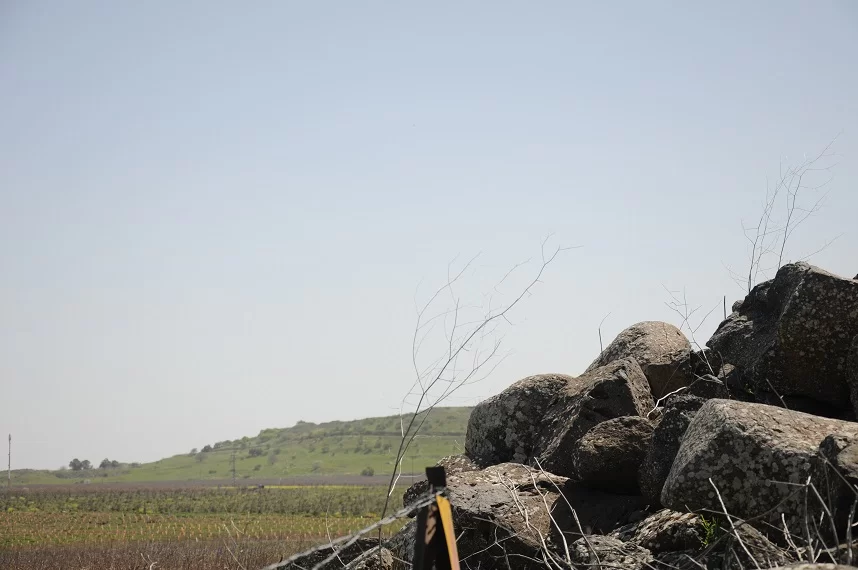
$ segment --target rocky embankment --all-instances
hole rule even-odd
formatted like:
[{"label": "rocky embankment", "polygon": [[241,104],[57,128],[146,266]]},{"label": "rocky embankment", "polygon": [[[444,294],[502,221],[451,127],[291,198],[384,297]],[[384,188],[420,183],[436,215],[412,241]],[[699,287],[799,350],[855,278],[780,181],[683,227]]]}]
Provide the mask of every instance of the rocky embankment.
[{"label": "rocky embankment", "polygon": [[[858,280],[842,278],[801,262],[782,267],[773,280],[757,285],[718,328],[703,350],[696,350],[677,327],[663,322],[641,322],[623,331],[581,375],[543,374],[522,379],[473,409],[462,456],[445,459],[462,568],[661,568],[665,569],[746,568],[858,563],[858,550],[850,523],[856,517],[858,464]],[[413,521],[384,546],[384,556],[356,559],[349,567],[410,567],[414,529]],[[418,486],[405,494],[406,505],[426,492]]]}]

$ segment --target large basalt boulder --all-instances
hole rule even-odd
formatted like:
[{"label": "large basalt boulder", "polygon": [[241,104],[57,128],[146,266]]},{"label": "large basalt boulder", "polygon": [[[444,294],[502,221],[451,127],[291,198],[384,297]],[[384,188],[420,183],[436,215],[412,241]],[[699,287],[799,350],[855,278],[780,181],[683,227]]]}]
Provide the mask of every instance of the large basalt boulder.
[{"label": "large basalt boulder", "polygon": [[637,474],[640,491],[653,507],[661,504],[661,492],[679,448],[683,437],[692,419],[705,402],[713,398],[726,398],[727,390],[724,383],[708,374],[695,380],[685,391],[667,397],[661,413],[661,418],[653,433],[650,444]]},{"label": "large basalt boulder", "polygon": [[686,385],[692,379],[682,365],[688,358],[691,351],[691,346],[688,340],[680,330],[671,324],[657,321],[645,321],[634,325],[622,331],[588,368],[586,373],[615,361],[626,358],[634,358],[642,370],[650,385],[652,395],[658,399],[671,391]]},{"label": "large basalt boulder", "polygon": [[724,534],[702,553],[701,559],[711,564],[713,562],[724,570],[746,570],[750,568],[770,568],[784,565],[795,561],[795,557],[791,552],[780,547],[771,541],[757,529],[748,524],[739,523],[733,529],[728,523],[724,523],[723,530]]},{"label": "large basalt boulder", "polygon": [[465,454],[483,467],[508,462],[526,463],[531,456],[542,419],[555,397],[575,380],[571,377],[559,374],[544,374],[528,377],[515,383],[499,394],[480,403],[473,410],[469,419],[465,441]]},{"label": "large basalt boulder", "polygon": [[847,525],[853,502],[858,498],[856,491],[858,483],[858,438],[850,435],[832,434],[823,439],[819,447],[819,453],[823,466],[825,476],[823,480],[816,483],[817,488],[821,490],[823,496],[828,497],[828,511],[834,519],[835,528],[843,528]]},{"label": "large basalt boulder", "polygon": [[737,523],[735,530],[729,527],[725,521],[726,528],[720,528],[715,531],[717,536],[709,537],[712,542],[703,548],[692,548],[685,550],[660,552],[655,554],[652,568],[660,570],[700,570],[704,568],[726,570],[747,570],[751,568],[768,568],[793,562],[795,559],[790,553],[769,540],[758,530],[747,524]]},{"label": "large basalt boulder", "polygon": [[[566,478],[539,471],[520,464],[506,463],[489,467],[482,471],[469,471],[447,479],[447,493],[453,508],[454,524],[458,536],[457,547],[461,559],[468,558],[470,567],[494,567],[508,556],[525,561],[530,558],[539,558],[538,554],[543,546],[543,538],[548,537],[552,527],[551,510],[560,497],[560,490],[567,482]],[[521,568],[539,567],[523,562]]]},{"label": "large basalt boulder", "polygon": [[580,481],[586,486],[623,494],[639,494],[637,473],[646,454],[653,432],[653,424],[648,420],[639,416],[622,416],[598,424],[588,431],[580,440],[574,452],[574,463]]},{"label": "large basalt boulder", "polygon": [[416,519],[412,519],[388,540],[385,545],[392,555],[394,560],[393,568],[396,570],[410,570],[414,556],[416,533]]},{"label": "large basalt boulder", "polygon": [[779,402],[782,397],[789,407],[826,415],[837,415],[838,410],[851,410],[847,373],[847,360],[851,341],[858,333],[858,282],[840,277],[804,263],[783,265],[773,280],[758,284],[743,301],[735,304],[733,313],[720,325],[707,344],[726,363],[734,366],[758,401]]},{"label": "large basalt boulder", "polygon": [[848,383],[849,383],[851,402],[857,418],[858,416],[858,335],[856,335],[853,340],[847,360]]},{"label": "large basalt boulder", "polygon": [[[437,462],[436,466],[444,467],[446,476],[449,477],[463,472],[480,470],[480,467],[465,455],[460,454],[445,457]],[[403,494],[403,507],[407,507],[417,502],[418,500],[429,492],[429,487],[427,479],[422,479],[409,487]],[[417,514],[413,512],[410,516],[414,516]]]},{"label": "large basalt boulder", "polygon": [[[561,477],[521,464],[507,463],[489,467],[481,471],[469,471],[449,476],[447,482],[447,495],[452,505],[460,560],[467,560],[467,567],[478,568],[506,567],[504,560],[515,560],[514,568],[541,568],[542,550],[546,548],[560,555],[564,541],[568,544],[587,534],[606,533],[628,522],[631,516],[643,507],[639,497],[616,495],[586,488]],[[393,553],[395,558],[409,561],[413,558],[415,521],[411,521],[388,542],[387,546]]]},{"label": "large basalt boulder", "polygon": [[584,434],[601,422],[623,416],[645,416],[654,406],[647,381],[635,360],[627,357],[591,371],[567,383],[557,395],[543,417],[537,419],[541,422],[541,433],[535,444],[535,458],[532,463],[550,472],[560,475],[574,477],[578,476],[574,463],[574,452]]},{"label": "large basalt boulder", "polygon": [[824,479],[817,453],[820,441],[831,433],[854,434],[858,431],[858,424],[815,416],[772,406],[717,399],[706,402],[695,415],[685,434],[662,491],[661,500],[666,507],[676,510],[691,510],[708,509],[715,512],[723,510],[718,497],[718,492],[728,513],[744,519],[761,516],[778,524],[782,512],[790,520],[804,511],[803,494],[796,492],[796,486],[805,483],[809,476],[815,481]]},{"label": "large basalt boulder", "polygon": [[631,523],[612,532],[610,535],[625,542],[632,542],[656,554],[673,551],[696,551],[703,547],[703,527],[701,518],[693,513],[683,513],[666,509],[662,509],[637,522]]},{"label": "large basalt boulder", "polygon": [[594,535],[580,538],[569,546],[571,560],[573,567],[586,568],[596,570],[621,568],[625,570],[641,570],[649,567],[653,559],[651,553],[646,549],[632,543],[625,543],[615,538],[608,536]]}]

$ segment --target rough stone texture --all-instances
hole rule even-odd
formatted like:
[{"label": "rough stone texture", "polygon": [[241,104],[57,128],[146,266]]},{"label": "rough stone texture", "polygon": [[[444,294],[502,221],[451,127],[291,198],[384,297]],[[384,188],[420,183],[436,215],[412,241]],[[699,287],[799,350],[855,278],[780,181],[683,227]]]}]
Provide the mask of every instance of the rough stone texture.
[{"label": "rough stone texture", "polygon": [[625,542],[632,542],[639,545],[655,554],[672,551],[684,551],[699,550],[702,546],[702,528],[700,516],[692,513],[682,513],[663,508],[644,519],[617,529],[610,535]]},{"label": "rough stone texture", "polygon": [[646,454],[653,432],[653,424],[641,416],[623,416],[597,424],[582,437],[574,453],[574,462],[576,471],[581,482],[589,487],[611,491],[616,493],[635,494],[639,493],[637,472]]},{"label": "rough stone texture", "polygon": [[[325,570],[342,569],[343,563],[348,564],[363,554],[377,547],[379,541],[372,539],[360,539],[354,544],[344,548],[337,550],[338,559],[336,556],[333,560],[322,567]],[[276,566],[277,570],[302,570],[312,568],[317,564],[321,563],[336,550],[330,546],[292,560],[287,560]]]},{"label": "rough stone texture", "polygon": [[819,447],[819,454],[824,464],[822,468],[825,475],[824,479],[816,483],[817,488],[822,490],[823,496],[827,497],[829,502],[828,506],[834,518],[836,528],[845,528],[855,495],[852,490],[858,483],[858,440],[855,436],[839,434],[832,434],[823,439]]},{"label": "rough stone texture", "polygon": [[353,560],[345,566],[345,570],[393,570],[394,564],[394,557],[392,552],[384,547],[380,547],[380,554],[378,546],[366,552],[365,552]]},{"label": "rough stone texture", "polygon": [[689,569],[701,570],[701,564],[694,559],[700,552],[696,550],[686,550],[682,551],[666,552],[654,554],[654,559],[652,567],[658,570],[691,570]]},{"label": "rough stone texture", "polygon": [[[495,568],[509,556],[516,560],[515,568],[540,568],[542,563],[527,561],[538,558],[543,545],[540,534],[556,549],[563,541],[564,536],[569,544],[584,534],[606,533],[628,522],[631,515],[642,508],[640,497],[616,495],[586,488],[568,480],[521,464],[508,463],[489,467],[481,471],[467,471],[448,477],[447,494],[452,505],[460,558],[468,560],[469,567]],[[410,561],[413,554],[414,520],[388,542],[388,547],[395,557]]]},{"label": "rough stone texture", "polygon": [[393,557],[393,568],[396,570],[410,570],[414,556],[415,541],[416,533],[416,519],[410,521],[401,529],[388,540],[386,545]]},{"label": "rough stone texture", "polygon": [[691,348],[689,341],[679,329],[668,323],[653,321],[646,321],[634,325],[622,331],[588,368],[586,373],[615,361],[626,358],[634,358],[642,370],[651,388],[652,395],[657,398],[687,384],[691,378],[682,370],[681,363],[688,358]]},{"label": "rough stone texture", "polygon": [[[770,541],[758,530],[747,524],[741,524],[736,527],[735,534],[731,531],[722,536],[720,540],[709,549],[701,558],[708,561],[711,559],[720,560],[720,567],[726,570],[746,570],[750,568],[769,568],[783,565],[796,561],[791,554]],[[737,538],[737,534],[741,542]]]},{"label": "rough stone texture", "polygon": [[786,564],[795,561],[791,554],[770,541],[756,529],[746,524],[738,524],[735,532],[741,539],[741,545],[732,532],[719,531],[719,537],[705,548],[691,548],[684,550],[663,552],[655,554],[654,567],[659,569],[686,570],[705,568],[727,570],[744,570],[769,567]]},{"label": "rough stone texture", "polygon": [[[481,468],[467,456],[459,454],[445,457],[438,461],[435,465],[444,467],[446,476],[449,477],[463,472],[479,470]],[[410,486],[405,492],[403,496],[403,506],[407,507],[417,501],[424,495],[428,493],[429,489],[428,481],[423,479]],[[416,516],[415,512],[410,516]]]},{"label": "rough stone texture", "polygon": [[683,435],[697,412],[708,399],[727,396],[726,388],[721,381],[711,376],[705,376],[694,381],[688,389],[680,393],[669,396],[666,400],[660,421],[655,429],[643,461],[638,472],[638,479],[641,492],[651,505],[656,506],[661,504],[661,492],[681,443]]},{"label": "rough stone texture", "polygon": [[586,537],[582,537],[569,545],[571,562],[579,567],[584,567],[596,570],[621,568],[625,570],[639,570],[649,565],[653,559],[651,553],[646,549],[632,543],[624,543],[615,537],[594,535]]},{"label": "rough stone texture", "polygon": [[709,479],[716,485],[730,514],[746,519],[771,511],[768,517],[777,522],[781,512],[791,517],[803,511],[800,498],[787,483],[802,483],[811,475],[817,480],[821,474],[817,453],[819,442],[830,433],[858,433],[858,424],[814,416],[771,406],[717,399],[706,401],[689,425],[662,491],[662,504],[675,510],[697,510],[706,508],[720,513],[721,507]]},{"label": "rough stone texture", "polygon": [[847,377],[847,358],[851,341],[858,332],[858,282],[839,277],[804,263],[783,265],[773,280],[757,285],[743,301],[734,305],[734,312],[720,325],[707,344],[740,374],[748,390],[753,392],[758,401],[779,401],[778,395],[784,398],[789,408],[835,415],[837,410],[851,410]]},{"label": "rough stone texture", "polygon": [[601,422],[623,416],[646,415],[654,406],[647,381],[635,360],[627,357],[591,371],[567,383],[544,415],[538,419],[542,421],[542,431],[536,443],[535,450],[536,461],[543,469],[559,475],[577,477],[574,466],[573,453],[584,434]]},{"label": "rough stone texture", "polygon": [[858,335],[856,335],[852,342],[847,362],[848,377],[847,379],[849,384],[851,401],[856,417],[858,417]]},{"label": "rough stone texture", "polygon": [[537,554],[541,547],[540,533],[547,538],[551,528],[550,511],[561,496],[558,490],[566,484],[567,479],[538,471],[520,464],[507,463],[490,467],[482,471],[470,471],[448,478],[447,493],[454,511],[454,524],[458,537],[457,547],[461,558],[470,557],[471,566],[495,567],[496,562],[510,555],[523,562],[521,568],[530,567],[524,560]]},{"label": "rough stone texture", "polygon": [[828,463],[833,468],[851,485],[858,484],[858,438],[852,435],[836,434],[831,434],[824,438],[820,444],[819,448],[820,454]]},{"label": "rough stone texture", "polygon": [[557,374],[546,374],[528,377],[515,383],[499,394],[482,402],[475,407],[469,419],[465,441],[465,454],[483,467],[507,462],[526,463],[531,456],[542,418],[557,395],[575,380],[571,376]]}]

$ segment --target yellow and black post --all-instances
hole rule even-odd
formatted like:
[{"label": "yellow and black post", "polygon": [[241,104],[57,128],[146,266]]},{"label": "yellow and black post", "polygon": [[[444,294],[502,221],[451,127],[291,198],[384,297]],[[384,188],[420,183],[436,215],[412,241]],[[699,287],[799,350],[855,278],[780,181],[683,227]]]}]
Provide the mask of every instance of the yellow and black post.
[{"label": "yellow and black post", "polygon": [[460,570],[450,503],[446,496],[446,475],[443,467],[427,467],[426,473],[430,491],[436,499],[429,505],[420,509],[418,513],[413,565],[413,570]]}]

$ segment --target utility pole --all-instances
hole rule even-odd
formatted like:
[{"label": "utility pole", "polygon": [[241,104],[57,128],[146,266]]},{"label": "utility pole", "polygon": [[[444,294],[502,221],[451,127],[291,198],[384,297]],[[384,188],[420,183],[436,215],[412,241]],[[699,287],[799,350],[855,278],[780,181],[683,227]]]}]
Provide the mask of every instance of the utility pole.
[{"label": "utility pole", "polygon": [[12,442],[11,433],[8,436],[8,463],[7,472],[8,474],[7,491],[11,493],[11,440]]}]

